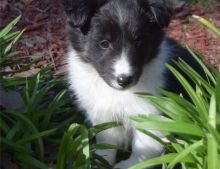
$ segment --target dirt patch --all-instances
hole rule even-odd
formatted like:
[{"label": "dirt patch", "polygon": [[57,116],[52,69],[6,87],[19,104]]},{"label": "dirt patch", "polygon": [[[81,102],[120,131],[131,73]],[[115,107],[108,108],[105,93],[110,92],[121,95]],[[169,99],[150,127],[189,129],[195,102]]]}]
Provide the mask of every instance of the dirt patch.
[{"label": "dirt patch", "polygon": [[178,13],[176,15],[171,22],[167,30],[168,34],[172,37],[193,48],[204,56],[204,58],[205,62],[211,65],[215,68],[218,68],[220,63],[220,38],[218,37],[212,32],[208,29],[202,25],[196,20],[191,17],[193,15],[197,15],[205,18],[210,20],[211,21],[219,28],[220,28],[220,2],[216,2],[214,3],[215,7],[214,9],[208,9],[199,5],[187,6]]}]

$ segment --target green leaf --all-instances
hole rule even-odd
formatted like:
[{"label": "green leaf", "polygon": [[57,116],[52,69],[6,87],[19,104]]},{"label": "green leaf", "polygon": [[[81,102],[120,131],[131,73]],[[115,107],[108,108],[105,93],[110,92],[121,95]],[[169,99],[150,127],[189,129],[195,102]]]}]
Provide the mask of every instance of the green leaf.
[{"label": "green leaf", "polygon": [[[35,126],[32,122],[32,121],[22,114],[17,112],[9,111],[6,112],[11,115],[12,115],[17,118],[23,122],[28,126],[29,126],[29,129],[32,130],[33,133],[37,134],[38,132],[37,128]],[[38,138],[37,140],[38,150],[39,156],[42,161],[44,157],[44,146],[42,138]]]},{"label": "green leaf", "polygon": [[6,137],[6,139],[12,140],[12,139],[15,135],[20,129],[20,121],[19,121],[15,124],[14,125],[7,134]]},{"label": "green leaf", "polygon": [[168,168],[173,168],[177,163],[182,161],[182,159],[186,158],[191,153],[198,148],[202,146],[203,146],[204,143],[203,140],[199,140],[201,141],[196,142],[193,144],[185,148],[182,152],[178,153],[178,155],[172,160],[168,166]]},{"label": "green leaf", "polygon": [[208,150],[207,152],[208,158],[208,162],[207,160],[208,165],[208,169],[219,169],[219,163],[218,150],[216,141],[213,136],[214,135],[208,134],[207,138],[208,140],[207,146]]},{"label": "green leaf", "polygon": [[164,146],[166,146],[166,142],[165,144],[164,141],[160,138],[150,132],[146,130],[140,129],[138,129],[139,131],[152,138]]},{"label": "green leaf", "polygon": [[5,119],[0,118],[0,127],[1,131],[2,131],[6,134],[10,131],[10,127],[9,126],[4,120]]},{"label": "green leaf", "polygon": [[62,90],[64,91],[59,92],[49,104],[46,112],[44,112],[44,118],[42,122],[42,125],[41,125],[44,130],[45,128],[49,127],[50,122],[51,118],[55,111],[56,112],[58,109],[59,108],[65,103],[61,101],[66,99],[64,98],[66,97],[64,97],[67,91],[66,90]]},{"label": "green leaf", "polygon": [[[159,157],[154,158],[146,161],[141,162],[131,167],[128,168],[130,169],[143,169],[148,167],[157,166],[155,165],[165,164],[170,162],[179,154],[175,153],[171,153],[169,154],[163,155]],[[185,158],[180,160],[188,163],[192,163],[193,161],[193,159],[188,157]]]},{"label": "green leaf", "polygon": [[187,116],[195,122],[197,122],[199,125],[204,126],[205,121],[203,120],[199,117],[199,113],[195,106],[193,105],[188,101],[182,97],[176,94],[163,90],[161,90],[161,94],[162,94],[167,97],[171,99],[177,104],[184,108],[188,113],[187,114]]},{"label": "green leaf", "polygon": [[184,60],[180,59],[179,62],[175,62],[178,67],[184,72],[185,72],[188,77],[193,80],[195,84],[197,84],[203,92],[204,95],[206,91],[202,90],[201,86],[204,86],[205,88],[209,93],[209,94],[213,94],[214,93],[214,89],[207,81],[203,79],[203,77],[196,72],[192,67],[187,64]]},{"label": "green leaf", "polygon": [[76,133],[79,129],[80,126],[77,124],[71,124],[67,132],[65,133],[64,134],[59,147],[59,150],[57,158],[57,169],[63,169],[65,168],[65,164],[68,157],[67,157],[66,153],[69,148],[69,145],[72,139],[72,138]]},{"label": "green leaf", "polygon": [[198,21],[207,27],[215,33],[220,37],[220,30],[212,24],[212,23],[205,19],[201,17],[194,15],[192,16],[197,19],[198,19]]},{"label": "green leaf", "polygon": [[17,153],[16,158],[23,163],[25,163],[33,167],[35,167],[41,169],[50,169],[47,165],[33,157],[27,154],[18,154]]},{"label": "green leaf", "polygon": [[3,144],[4,144],[4,148],[6,148],[7,145],[8,149],[14,152],[29,153],[27,149],[26,149],[22,146],[8,139],[1,137],[0,139],[0,143]]},{"label": "green leaf", "polygon": [[[75,158],[73,167],[76,168],[90,168],[91,163],[90,160],[90,152],[88,135],[88,131],[84,126],[77,124],[72,124],[64,135],[62,139],[61,144],[59,150],[57,161],[57,169],[61,169],[65,168],[67,160],[70,158],[70,152],[74,152],[77,156]],[[74,136],[78,133],[76,132],[79,132],[79,134],[77,138]],[[80,140],[75,140],[78,138]],[[76,146],[75,144],[77,143],[78,145]],[[80,146],[80,150],[79,148]]]},{"label": "green leaf", "polygon": [[[95,144],[91,145],[91,150],[93,150],[93,151],[97,149],[114,149],[119,150],[119,149],[119,147],[117,145],[107,144],[102,143],[104,144],[99,143],[101,144]],[[127,150],[123,149],[120,149],[120,150],[124,151],[128,151]]]},{"label": "green leaf", "polygon": [[[208,143],[208,169],[218,169],[219,162],[218,159],[218,149],[216,141],[213,135],[212,134],[208,134],[207,138],[208,142],[207,145]],[[217,109],[216,102],[216,98],[213,94],[210,101],[209,116],[209,122],[210,126],[213,126],[211,127],[216,128],[216,107]]]},{"label": "green leaf", "polygon": [[206,73],[208,77],[212,82],[215,86],[216,83],[216,80],[212,73],[210,71],[207,67],[196,55],[192,50],[193,49],[190,49],[187,45],[186,47],[187,49],[193,57],[199,64],[203,69],[205,73]]},{"label": "green leaf", "polygon": [[[157,120],[153,121],[147,120],[144,122],[134,122],[134,124],[135,128],[139,129],[143,129],[164,131],[172,132],[182,134],[190,135],[199,137],[203,137],[204,135],[202,130],[198,127],[194,125],[182,122],[169,121]],[[132,120],[135,120],[133,117]]]},{"label": "green leaf", "polygon": [[167,115],[173,119],[173,120],[178,121],[185,121],[189,122],[190,120],[187,115],[187,110],[182,107],[176,103],[173,100],[163,97],[154,96],[146,95],[142,97],[146,98],[150,103],[151,103],[156,106],[159,110]]},{"label": "green leaf", "polygon": [[220,134],[218,130],[215,130],[217,129],[212,126],[213,125],[208,124],[207,127],[209,132],[210,132],[217,143],[218,148],[220,149]]},{"label": "green leaf", "polygon": [[96,125],[89,129],[89,139],[92,139],[95,135],[104,130],[111,128],[120,126],[122,124],[115,122],[106,122],[108,123],[104,123]]},{"label": "green leaf", "polygon": [[56,129],[52,129],[48,130],[45,131],[41,132],[40,132],[36,134],[29,136],[18,141],[17,143],[22,144],[26,142],[28,142],[44,137],[50,135],[56,131],[58,130]]},{"label": "green leaf", "polygon": [[168,67],[170,70],[180,82],[187,92],[195,105],[197,107],[198,111],[200,114],[201,118],[205,121],[207,121],[208,117],[207,111],[208,113],[208,108],[203,104],[204,100],[202,98],[198,96],[192,87],[182,75],[173,67],[169,65],[168,66]]},{"label": "green leaf", "polygon": [[2,30],[0,32],[0,38],[4,37],[6,35],[11,31],[21,18],[21,16],[16,17],[12,22],[11,22]]},{"label": "green leaf", "polygon": [[11,49],[13,45],[14,45],[24,32],[26,30],[22,30],[12,41],[5,49],[4,52],[4,54],[7,54]]},{"label": "green leaf", "polygon": [[215,94],[216,92],[215,96],[216,98],[217,110],[220,115],[220,72],[219,70],[218,78],[217,79],[216,90]]}]

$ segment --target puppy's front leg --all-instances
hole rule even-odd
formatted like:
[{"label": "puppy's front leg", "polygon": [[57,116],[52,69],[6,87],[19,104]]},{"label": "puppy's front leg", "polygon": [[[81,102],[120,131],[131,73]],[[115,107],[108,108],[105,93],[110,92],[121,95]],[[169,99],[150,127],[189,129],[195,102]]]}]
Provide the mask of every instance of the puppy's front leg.
[{"label": "puppy's front leg", "polygon": [[[120,162],[116,164],[114,168],[122,169],[126,169],[142,161],[150,159],[154,157],[158,156],[163,153],[164,149],[162,145],[160,143],[148,136],[135,129],[134,130],[134,135],[132,143],[132,153],[130,157],[126,160]],[[162,137],[162,134],[158,132],[154,132],[157,136]]]},{"label": "puppy's front leg", "polygon": [[[121,127],[117,127],[115,128],[108,129],[106,130],[101,132],[96,135],[96,140],[98,144],[102,143],[114,145],[118,146],[123,142],[122,137],[123,139],[121,132]],[[100,156],[107,160],[108,161],[110,165],[114,165],[117,151],[116,149],[108,149],[104,150],[97,150],[96,153]]]}]

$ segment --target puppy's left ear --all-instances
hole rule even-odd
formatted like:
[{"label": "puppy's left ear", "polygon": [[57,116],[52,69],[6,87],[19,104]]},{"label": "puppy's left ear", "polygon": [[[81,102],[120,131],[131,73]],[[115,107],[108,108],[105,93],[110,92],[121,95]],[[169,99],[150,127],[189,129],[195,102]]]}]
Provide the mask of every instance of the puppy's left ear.
[{"label": "puppy's left ear", "polygon": [[151,22],[157,23],[160,27],[167,27],[171,19],[172,15],[174,11],[173,4],[172,5],[172,0],[148,0],[148,9],[151,15],[150,20],[151,18]]},{"label": "puppy's left ear", "polygon": [[63,0],[63,3],[64,9],[68,17],[70,25],[74,27],[83,27],[87,22],[91,16],[96,5],[96,0]]}]

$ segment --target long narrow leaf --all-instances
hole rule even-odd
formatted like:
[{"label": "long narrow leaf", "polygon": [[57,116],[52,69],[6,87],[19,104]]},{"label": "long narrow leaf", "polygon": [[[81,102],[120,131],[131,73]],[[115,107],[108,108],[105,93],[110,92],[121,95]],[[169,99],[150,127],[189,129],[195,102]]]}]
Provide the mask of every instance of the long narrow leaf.
[{"label": "long narrow leaf", "polygon": [[173,73],[183,86],[189,95],[193,102],[196,106],[197,107],[200,114],[203,119],[206,120],[208,119],[207,108],[204,104],[201,103],[205,102],[199,97],[198,97],[196,93],[192,87],[182,75],[173,67],[168,65],[168,67],[172,73]]},{"label": "long narrow leaf", "polygon": [[0,38],[1,38],[6,35],[11,31],[21,18],[21,16],[19,16],[16,18],[10,23],[2,30],[0,32]]},{"label": "long narrow leaf", "polygon": [[[143,169],[148,167],[157,166],[155,165],[165,164],[170,162],[179,154],[175,153],[171,153],[169,154],[163,155],[159,157],[154,158],[146,161],[144,161],[133,166],[128,169]],[[182,161],[190,163],[193,162],[193,159],[192,159],[188,157],[185,158],[180,160]]]},{"label": "long narrow leaf", "polygon": [[172,122],[159,121],[161,122],[155,121],[148,121],[144,122],[141,123],[139,122],[134,122],[134,124],[135,128],[140,129],[144,129],[154,130],[165,131],[169,132],[180,133],[194,136],[203,137],[203,131],[198,127],[197,126],[186,123],[181,122],[177,122],[171,121]]},{"label": "long narrow leaf", "polygon": [[172,160],[168,166],[168,168],[173,168],[177,163],[182,161],[182,159],[184,159],[186,157],[192,152],[199,147],[203,145],[203,140],[201,140],[189,146],[182,151],[183,152],[178,153],[178,155]]}]

